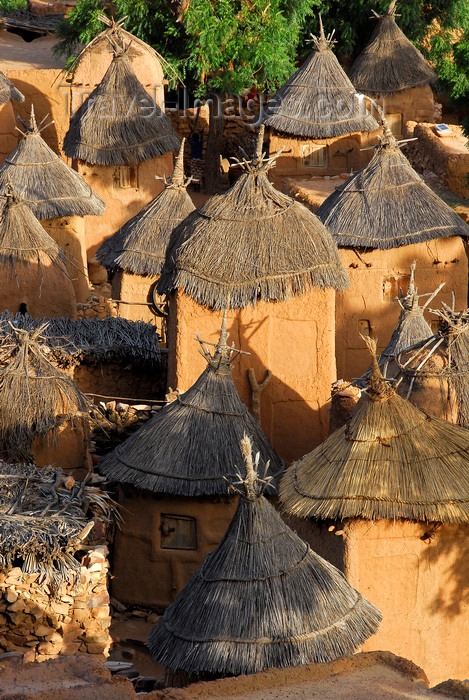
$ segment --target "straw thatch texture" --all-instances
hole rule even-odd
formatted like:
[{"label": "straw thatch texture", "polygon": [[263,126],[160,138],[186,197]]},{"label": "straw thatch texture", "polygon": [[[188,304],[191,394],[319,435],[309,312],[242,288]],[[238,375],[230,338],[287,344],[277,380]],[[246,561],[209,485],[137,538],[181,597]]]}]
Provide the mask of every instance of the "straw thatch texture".
[{"label": "straw thatch texture", "polygon": [[24,101],[24,96],[5,75],[4,73],[0,71],[0,106],[10,101]]},{"label": "straw thatch texture", "polygon": [[108,317],[104,319],[83,319],[76,321],[66,318],[36,319],[26,314],[13,314],[5,310],[0,316],[0,348],[11,343],[12,326],[26,330],[34,330],[42,327],[41,334],[49,351],[48,358],[55,366],[74,366],[83,362],[114,361],[125,360],[131,364],[144,364],[156,367],[161,361],[161,356],[158,335],[153,325],[140,321],[132,321],[118,317]]},{"label": "straw thatch texture", "polygon": [[255,158],[249,163],[244,161],[245,172],[226,193],[213,197],[186,218],[173,232],[158,287],[159,294],[163,294],[180,287],[200,304],[217,309],[245,307],[259,300],[282,301],[307,292],[314,287],[344,290],[348,284],[348,278],[331,235],[314,214],[303,205],[275,189],[268,179],[267,172],[275,159],[263,160],[260,150],[263,134],[261,130]]},{"label": "straw thatch texture", "polygon": [[323,203],[316,212],[321,221],[330,229],[339,247],[356,247],[376,249],[388,249],[449,236],[469,236],[469,226],[435,193],[425,183],[412,167],[389,130],[385,129],[385,133],[370,162],[336,189]]},{"label": "straw thatch texture", "polygon": [[118,53],[116,48],[112,62],[101,82],[71,118],[69,129],[64,140],[63,149],[67,156],[90,163],[110,166],[135,164],[164,154],[179,149],[179,141],[167,116],[145,90],[137,78],[124,50]]},{"label": "straw thatch texture", "polygon": [[344,426],[333,433],[325,442],[288,469],[281,483],[280,497],[286,511],[299,517],[314,517],[320,519],[358,517],[372,520],[401,518],[420,521],[469,522],[469,431],[440,419],[430,417],[397,395],[384,381],[375,359],[368,392],[362,397],[353,416]]},{"label": "straw thatch texture", "polygon": [[105,209],[105,203],[91,188],[80,175],[61,160],[43,140],[32,110],[30,123],[25,132],[23,139],[12,153],[8,155],[0,167],[0,193],[4,192],[10,182],[39,220],[70,216],[101,215]]},{"label": "straw thatch texture", "polygon": [[241,400],[231,377],[231,357],[235,350],[226,345],[226,330],[222,326],[222,333],[213,357],[202,347],[208,363],[207,367],[190,389],[167,405],[124,442],[100,461],[100,472],[113,481],[126,483],[156,492],[187,496],[212,495],[227,495],[230,482],[243,463],[240,447],[240,441],[246,432],[252,439],[255,447],[270,463],[269,474],[278,477],[284,469],[284,462],[276,453],[267,437]]},{"label": "straw thatch texture", "polygon": [[377,15],[378,22],[368,44],[355,61],[349,73],[350,80],[358,90],[370,94],[390,94],[407,89],[425,85],[434,82],[437,78],[436,74],[413,44],[406,37],[395,21],[395,10],[396,0],[392,0],[387,12],[381,17]]},{"label": "straw thatch texture", "polygon": [[86,424],[88,420],[89,403],[70,377],[62,373],[51,364],[45,355],[40,343],[42,327],[30,332],[15,328],[12,337],[13,342],[2,344],[0,355],[0,403],[0,448],[9,460],[33,460],[33,441],[36,436],[46,437],[66,421],[78,417]]},{"label": "straw thatch texture", "polygon": [[148,645],[156,661],[174,670],[182,670],[191,675],[206,673],[222,675],[255,673],[273,667],[295,666],[312,662],[327,662],[351,653],[377,630],[381,617],[379,611],[348,584],[341,572],[310,549],[282,520],[277,512],[257,490],[247,467],[246,493],[241,495],[238,507],[223,539],[192,577],[150,633]]},{"label": "straw thatch texture", "polygon": [[10,464],[0,461],[0,570],[18,565],[25,574],[40,573],[39,583],[47,581],[53,593],[63,581],[71,581],[80,573],[80,562],[73,554],[86,548],[85,542],[93,524],[90,520],[94,513],[109,519],[113,510],[109,497],[98,489],[75,481],[72,477],[64,475],[61,469],[52,467],[38,468],[31,464]]},{"label": "straw thatch texture", "polygon": [[317,49],[280,89],[267,105],[267,117],[263,122],[274,130],[300,137],[318,139],[332,138],[355,132],[372,131],[378,128],[376,121],[366,110],[357,98],[355,89],[331,49],[331,37],[325,38],[321,22],[321,36],[315,41]]},{"label": "straw thatch texture", "polygon": [[184,144],[183,140],[172,176],[162,192],[158,195],[111,237],[104,241],[96,253],[96,258],[101,265],[110,269],[120,269],[135,274],[157,276],[161,271],[172,231],[195,209],[191,198],[186,190],[187,182],[184,177],[183,162]]}]

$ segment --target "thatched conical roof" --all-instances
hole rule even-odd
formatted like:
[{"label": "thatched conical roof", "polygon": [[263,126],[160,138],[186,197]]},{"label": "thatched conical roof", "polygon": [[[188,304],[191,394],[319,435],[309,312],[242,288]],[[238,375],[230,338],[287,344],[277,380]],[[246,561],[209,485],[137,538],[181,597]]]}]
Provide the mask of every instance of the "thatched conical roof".
[{"label": "thatched conical roof", "polygon": [[331,231],[339,247],[355,247],[377,249],[387,249],[450,236],[469,236],[469,226],[434,192],[423,181],[400,150],[399,145],[383,119],[383,136],[370,162],[336,189],[317,210],[316,214]]},{"label": "thatched conical roof", "polygon": [[0,71],[0,106],[10,101],[24,101],[24,96],[5,75],[4,73]]},{"label": "thatched conical roof", "polygon": [[348,584],[341,572],[319,556],[288,527],[273,507],[264,497],[252,465],[252,457],[247,455],[245,490],[240,489],[239,505],[223,539],[192,577],[150,633],[148,645],[155,659],[161,664],[174,670],[182,670],[192,676],[205,673],[224,675],[250,674],[274,667],[295,666],[312,662],[327,662],[352,652],[377,630],[381,617],[379,611]]},{"label": "thatched conical roof", "polygon": [[112,62],[101,82],[72,116],[69,129],[64,140],[63,149],[66,155],[89,163],[111,166],[136,164],[178,149],[180,144],[169,119],[155,101],[151,98],[137,78],[127,56],[128,45],[124,47],[114,43],[112,47],[114,53]]},{"label": "thatched conical roof", "polygon": [[186,218],[172,234],[158,288],[159,293],[163,294],[180,287],[200,304],[217,309],[245,307],[259,300],[282,301],[307,292],[314,287],[344,289],[348,284],[348,278],[330,234],[314,214],[303,205],[275,189],[268,179],[267,173],[275,159],[264,159],[262,152],[263,127],[261,127],[255,158],[251,161],[243,161],[244,173],[226,193],[213,197]]},{"label": "thatched conical roof", "polygon": [[76,417],[85,418],[90,406],[89,402],[81,392],[71,378],[54,367],[49,361],[41,347],[40,338],[43,327],[30,332],[17,328],[13,329],[12,342],[2,344],[0,355],[0,364],[4,365],[0,370],[0,450],[11,460],[33,460],[32,450],[33,440],[36,436],[45,437],[69,419]]},{"label": "thatched conical roof", "polygon": [[29,126],[25,126],[24,137],[14,151],[8,155],[0,166],[0,194],[4,191],[8,183],[11,183],[39,220],[70,216],[101,215],[105,209],[105,203],[91,188],[80,175],[61,160],[43,140],[41,132],[45,126],[37,125],[32,106]]},{"label": "thatched conical roof", "polygon": [[263,122],[274,130],[296,136],[317,139],[331,138],[355,132],[372,131],[378,128],[375,120],[357,98],[356,90],[342,68],[337,58],[331,49],[333,33],[326,37],[320,20],[320,38],[313,37],[316,49],[305,62],[279,90],[267,106],[268,117]]},{"label": "thatched conical roof", "polygon": [[283,461],[275,452],[267,437],[241,400],[231,377],[231,362],[237,351],[227,345],[226,322],[224,318],[219,341],[212,356],[201,341],[203,353],[207,361],[207,367],[190,389],[169,404],[124,442],[100,461],[100,471],[111,480],[132,484],[137,487],[157,492],[188,496],[227,494],[230,480],[243,463],[240,447],[240,441],[245,432],[251,437],[256,448],[270,464],[269,474],[279,476],[284,467]]},{"label": "thatched conical roof", "polygon": [[281,483],[280,498],[286,511],[297,516],[321,519],[363,518],[372,520],[401,518],[420,521],[469,522],[469,430],[426,414],[398,395],[384,380],[374,357],[368,392],[361,399],[354,414],[346,424],[337,430],[322,444],[289,468]]},{"label": "thatched conical roof", "polygon": [[382,16],[376,15],[378,22],[368,44],[355,61],[349,73],[350,79],[357,89],[368,94],[390,94],[407,89],[425,85],[434,82],[438,77],[414,45],[410,42],[396,23],[396,0],[392,0],[386,13]]},{"label": "thatched conical roof", "polygon": [[186,188],[189,181],[184,178],[184,147],[185,139],[183,139],[171,178],[165,184],[165,189],[111,237],[105,240],[96,252],[96,258],[101,265],[110,269],[120,269],[134,274],[155,276],[161,272],[170,238],[172,232],[195,208]]}]

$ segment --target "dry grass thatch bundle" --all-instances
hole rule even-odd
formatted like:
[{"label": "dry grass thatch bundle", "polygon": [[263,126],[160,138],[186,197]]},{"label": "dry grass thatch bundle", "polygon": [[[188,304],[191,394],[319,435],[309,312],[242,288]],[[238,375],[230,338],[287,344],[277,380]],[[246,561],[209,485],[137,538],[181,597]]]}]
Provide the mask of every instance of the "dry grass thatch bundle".
[{"label": "dry grass thatch bundle", "polygon": [[348,278],[330,234],[314,214],[301,204],[275,189],[266,176],[275,159],[265,159],[262,152],[263,130],[261,126],[255,157],[252,161],[243,160],[244,173],[226,193],[213,197],[186,218],[172,234],[158,288],[159,293],[164,294],[180,286],[199,303],[217,309],[245,307],[258,301],[282,301],[307,292],[314,287],[344,289],[348,284]]},{"label": "dry grass thatch bundle", "polygon": [[44,121],[37,125],[32,106],[29,126],[23,125],[25,130],[23,139],[12,153],[8,155],[0,167],[0,193],[2,193],[10,182],[39,220],[70,216],[101,215],[105,209],[105,203],[91,188],[80,175],[60,159],[45,142],[41,136],[41,131],[49,125],[43,126]]},{"label": "dry grass thatch bundle", "polygon": [[0,106],[10,101],[24,101],[24,96],[5,75],[4,73],[0,71]]},{"label": "dry grass thatch bundle", "polygon": [[156,492],[190,496],[227,494],[235,469],[243,463],[240,448],[240,441],[245,432],[251,436],[255,447],[270,464],[269,473],[276,477],[283,471],[284,464],[257,423],[239,397],[231,376],[231,361],[238,351],[227,345],[226,320],[224,317],[219,343],[215,347],[213,357],[199,339],[208,366],[190,389],[166,406],[129,438],[101,460],[99,470],[111,480],[126,483]]},{"label": "dry grass thatch bundle", "polygon": [[0,264],[13,266],[16,270],[17,264],[32,265],[37,265],[42,268],[52,263],[64,274],[68,277],[68,272],[64,253],[58,245],[46,232],[25,202],[16,193],[12,185],[8,183],[2,196],[4,204],[0,214]]},{"label": "dry grass thatch bundle", "polygon": [[89,403],[70,377],[62,373],[51,364],[41,349],[40,340],[42,326],[30,332],[15,328],[12,335],[13,343],[2,345],[0,355],[0,399],[0,449],[11,460],[33,460],[32,446],[34,438],[48,436],[67,420],[78,418],[87,423],[88,417]]},{"label": "dry grass thatch bundle", "polygon": [[132,321],[118,317],[97,318],[91,319],[86,318],[76,321],[64,317],[49,319],[36,319],[26,314],[13,314],[5,310],[0,316],[0,346],[12,344],[13,327],[31,331],[41,328],[41,336],[50,361],[56,366],[69,366],[81,364],[82,362],[93,363],[101,361],[117,361],[124,360],[130,364],[143,364],[153,366],[160,364],[161,358],[158,335],[153,325],[140,321]]},{"label": "dry grass thatch bundle", "polygon": [[435,193],[423,181],[400,150],[398,142],[382,119],[383,135],[370,162],[336,189],[317,210],[317,215],[331,231],[339,247],[355,247],[377,249],[387,249],[450,236],[469,236],[469,226]]},{"label": "dry grass thatch bundle", "polygon": [[319,139],[333,138],[355,132],[372,131],[378,128],[375,120],[357,98],[356,91],[331,49],[333,32],[326,38],[321,21],[320,26],[321,30],[319,38],[313,37],[316,49],[305,62],[279,90],[267,106],[267,117],[264,121],[266,125],[277,131],[300,137]]},{"label": "dry grass thatch bundle", "polygon": [[281,483],[280,497],[286,511],[297,516],[321,519],[358,517],[372,520],[401,518],[420,521],[469,522],[469,431],[440,419],[430,417],[399,396],[384,380],[374,357],[368,392],[362,397],[352,418],[319,446],[288,469]]},{"label": "dry grass thatch bundle", "polygon": [[165,189],[112,236],[104,241],[96,253],[96,258],[100,264],[110,269],[120,269],[134,274],[155,276],[161,272],[172,231],[194,210],[194,205],[186,189],[189,180],[184,179],[184,147],[185,139],[183,139],[171,178],[165,185]]},{"label": "dry grass thatch bundle", "polygon": [[437,76],[414,45],[410,42],[396,23],[396,0],[392,0],[386,13],[382,16],[375,13],[378,23],[368,44],[355,61],[349,73],[350,79],[357,89],[366,93],[384,95],[415,87],[426,85],[435,81]]},{"label": "dry grass thatch bundle", "polygon": [[168,118],[159,106],[146,91],[136,76],[127,55],[128,45],[110,42],[114,54],[112,62],[101,82],[70,119],[70,126],[64,140],[63,149],[67,156],[93,164],[110,166],[135,164],[164,154],[179,148],[179,141]]},{"label": "dry grass thatch bundle", "polygon": [[[247,477],[238,481],[241,498],[235,514],[222,541],[194,574],[175,601],[167,610],[150,634],[148,645],[155,659],[170,669],[184,671],[192,676],[205,673],[223,675],[255,673],[269,668],[293,666],[314,662],[327,662],[351,653],[377,630],[381,617],[379,611],[348,584],[341,572],[310,549],[282,520],[277,512],[262,495],[262,481],[258,478],[252,462],[250,441],[244,438],[242,448],[245,455]],[[241,616],[239,602],[244,601]]]},{"label": "dry grass thatch bundle", "polygon": [[86,547],[85,543],[93,524],[92,518],[95,514],[108,520],[113,512],[112,504],[107,494],[94,487],[78,482],[63,473],[61,469],[52,467],[38,468],[31,464],[10,464],[0,461],[0,570],[19,565],[25,574],[40,573],[39,583],[45,581],[54,592],[63,581],[69,581],[79,574],[81,564],[74,554]]}]

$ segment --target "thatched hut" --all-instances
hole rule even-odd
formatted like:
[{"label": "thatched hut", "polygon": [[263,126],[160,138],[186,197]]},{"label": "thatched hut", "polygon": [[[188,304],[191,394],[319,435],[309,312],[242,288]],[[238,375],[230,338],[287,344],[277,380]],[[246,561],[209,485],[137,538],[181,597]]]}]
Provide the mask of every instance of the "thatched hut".
[{"label": "thatched hut", "polygon": [[13,187],[9,183],[0,199],[0,263],[2,270],[0,289],[0,311],[7,310],[15,313],[26,306],[29,313],[34,316],[68,316],[76,319],[77,308],[75,294],[63,250],[58,245],[46,232],[23,199],[16,194]]},{"label": "thatched hut", "polygon": [[[448,676],[459,678],[466,672],[466,656],[457,650],[466,647],[469,638],[464,607],[451,608],[449,601],[452,596],[460,600],[452,570],[459,569],[457,578],[468,576],[466,539],[469,533],[469,431],[440,419],[431,417],[400,397],[383,378],[374,355],[368,390],[362,397],[352,418],[317,448],[290,467],[281,483],[280,498],[285,509],[289,514],[328,523],[331,532],[321,540],[326,551],[333,547],[349,582],[369,598],[383,613],[383,623],[375,639],[365,645],[363,650],[384,649],[408,658],[424,668],[432,684]],[[332,521],[336,521],[337,535],[333,534]]]},{"label": "thatched hut", "polygon": [[[256,448],[270,461],[269,475],[276,479],[283,470],[284,464],[257,423],[239,397],[231,376],[231,363],[239,352],[227,344],[226,322],[224,318],[219,340],[212,355],[203,341],[199,340],[207,367],[190,389],[168,404],[147,423],[100,462],[100,472],[110,480],[121,484],[121,502],[124,520],[116,539],[114,566],[114,593],[119,600],[159,607],[170,603],[195,569],[220,540],[236,506],[229,496],[229,485],[242,464],[240,441],[245,432],[250,435]],[[129,590],[127,577],[132,570],[133,586]],[[147,552],[150,531],[151,555]]]},{"label": "thatched hut", "polygon": [[32,105],[29,125],[23,124],[24,128],[23,138],[15,150],[6,157],[0,168],[0,195],[10,182],[49,234],[65,251],[77,299],[81,302],[87,301],[89,289],[86,252],[84,224],[82,217],[89,215],[99,216],[105,211],[105,204],[77,172],[64,163],[44,141],[40,133],[54,122],[46,123],[46,116],[38,126]]},{"label": "thatched hut", "polygon": [[[203,336],[215,342],[219,326],[219,316],[212,311],[227,308],[231,334],[250,355],[242,355],[235,373],[235,381],[241,397],[247,405],[258,398],[258,382],[262,382],[268,368],[273,376],[262,396],[262,426],[277,450],[287,460],[299,456],[310,442],[305,436],[304,425],[312,425],[317,441],[327,433],[327,407],[331,383],[335,378],[334,339],[334,290],[346,288],[348,281],[330,233],[306,207],[275,189],[268,179],[268,171],[274,164],[274,158],[265,159],[262,153],[262,127],[254,159],[243,163],[244,173],[226,193],[212,198],[186,218],[173,232],[158,287],[160,294],[176,291],[171,297],[168,330],[169,353],[168,380],[171,387],[189,388],[201,371],[202,362],[194,362],[190,354],[193,333],[201,329]],[[256,376],[249,383],[247,369],[253,369]]]},{"label": "thatched hut", "polygon": [[[381,617],[379,611],[350,586],[336,568],[320,557],[288,527],[262,494],[266,482],[258,477],[253,461],[250,441],[245,435],[242,444],[246,467],[246,477],[240,476],[235,488],[240,495],[238,507],[221,542],[194,574],[176,600],[167,610],[150,634],[148,645],[155,659],[174,674],[183,673],[188,681],[198,677],[249,674],[275,667],[280,668],[314,662],[327,662],[351,653],[377,630]],[[242,617],[238,612],[238,604],[242,599],[244,608]],[[260,459],[257,453],[256,468]]]},{"label": "thatched hut", "polygon": [[106,202],[106,211],[100,219],[87,220],[86,232],[88,259],[93,262],[96,250],[109,234],[119,229],[162,190],[162,184],[154,176],[169,176],[172,170],[173,152],[179,148],[179,141],[164,110],[164,101],[162,60],[151,47],[124,30],[121,22],[115,22],[101,16],[101,20],[108,26],[78,55],[70,85],[70,102],[72,113],[69,130],[64,141],[64,151],[73,161],[73,166]]},{"label": "thatched hut", "polygon": [[88,450],[89,434],[89,403],[70,377],[54,367],[48,359],[41,344],[42,326],[30,332],[17,328],[12,329],[12,335],[2,343],[0,350],[0,448],[3,458],[9,461],[29,460],[41,465],[55,462],[63,469],[81,477],[89,471],[91,466]]},{"label": "thatched hut", "polygon": [[381,119],[383,134],[370,163],[338,187],[323,203],[316,214],[331,231],[339,247],[341,259],[350,276],[351,284],[348,290],[337,295],[336,321],[337,325],[337,373],[348,380],[362,375],[368,364],[367,351],[360,345],[358,333],[375,335],[381,338],[389,338],[397,322],[397,308],[390,303],[398,294],[399,287],[406,288],[409,278],[407,271],[413,260],[417,260],[419,268],[419,286],[422,292],[431,292],[436,284],[446,282],[446,301],[453,291],[458,305],[466,305],[468,265],[463,239],[469,235],[469,226],[434,192],[423,182],[401,151],[385,120]]},{"label": "thatched hut", "polygon": [[17,143],[15,117],[11,101],[24,101],[24,96],[0,70],[0,163],[10,151],[14,149]]},{"label": "thatched hut", "polygon": [[434,122],[434,98],[431,85],[438,77],[415,46],[410,42],[396,23],[396,0],[392,0],[386,13],[381,16],[373,12],[378,22],[368,43],[353,65],[349,73],[350,79],[357,90],[380,101],[384,112],[394,133],[400,136],[407,121]]},{"label": "thatched hut", "polygon": [[285,151],[278,159],[277,167],[273,176],[275,182],[284,176],[338,174],[362,167],[367,161],[367,156],[359,149],[368,142],[367,134],[379,128],[375,120],[357,98],[356,90],[346,75],[332,49],[334,32],[326,37],[320,18],[320,37],[313,37],[316,49],[296,72],[278,91],[267,106],[267,115],[264,122],[270,129],[270,147],[273,152],[284,147]]},{"label": "thatched hut", "polygon": [[132,307],[124,304],[120,308],[120,314],[127,318],[138,320],[153,321],[161,333],[164,314],[164,299],[156,294],[155,283],[159,276],[164,262],[171,233],[195,208],[187,190],[190,180],[184,177],[184,147],[185,139],[183,139],[172,175],[164,184],[166,188],[112,236],[104,241],[96,253],[96,260],[102,265],[113,272],[112,282],[113,298],[153,304],[153,309],[149,306]]}]

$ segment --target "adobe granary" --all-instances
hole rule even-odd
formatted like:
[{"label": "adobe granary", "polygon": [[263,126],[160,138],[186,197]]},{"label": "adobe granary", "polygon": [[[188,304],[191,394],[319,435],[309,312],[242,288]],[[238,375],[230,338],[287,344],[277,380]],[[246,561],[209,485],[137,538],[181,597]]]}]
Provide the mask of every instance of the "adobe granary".
[{"label": "adobe granary", "polygon": [[179,149],[179,141],[164,110],[164,101],[162,59],[151,47],[125,30],[122,21],[116,22],[101,15],[100,19],[105,26],[104,31],[89,43],[77,58],[70,84],[70,108],[72,112],[69,129],[64,141],[64,153],[75,160],[73,166],[106,202],[106,212],[100,218],[87,220],[86,237],[88,260],[96,265],[94,255],[96,250],[109,234],[119,229],[162,190],[162,185],[154,176],[170,176],[173,164],[173,152]]},{"label": "adobe granary", "polygon": [[286,461],[298,456],[310,442],[311,436],[305,440],[304,425],[311,425],[317,442],[327,433],[328,415],[326,405],[329,399],[331,382],[335,379],[334,324],[335,290],[346,288],[348,280],[331,235],[314,214],[301,204],[275,189],[268,179],[268,172],[276,160],[262,154],[263,130],[261,126],[255,155],[250,161],[246,154],[242,162],[243,174],[227,192],[212,198],[186,218],[173,232],[158,286],[159,294],[171,293],[168,329],[168,384],[181,390],[190,387],[203,367],[202,361],[194,362],[190,348],[195,331],[215,343],[218,336],[219,316],[215,310],[227,309],[231,335],[242,349],[251,353],[240,357],[234,376],[240,396],[248,406],[251,402],[251,390],[246,371],[252,368],[260,382],[270,369],[273,377],[261,396],[261,424],[277,450]]},{"label": "adobe granary", "polygon": [[[400,397],[383,378],[374,353],[367,392],[363,394],[354,415],[321,445],[289,468],[281,482],[280,500],[289,514],[322,522],[334,521],[325,535],[315,540],[331,554],[333,550],[349,582],[368,597],[383,612],[383,622],[375,638],[364,645],[363,650],[381,649],[403,654],[424,669],[432,683],[438,682],[448,675],[457,678],[466,677],[466,655],[458,651],[468,635],[464,607],[451,607],[452,597],[460,598],[452,572],[457,569],[457,580],[463,580],[469,574],[467,538],[469,530],[469,467],[467,457],[469,446],[469,430],[440,419],[431,417]],[[366,339],[375,354],[376,341]]]},{"label": "adobe granary", "polygon": [[267,116],[263,121],[270,130],[270,149],[274,152],[284,147],[285,152],[279,155],[276,171],[273,176],[276,181],[281,177],[309,174],[313,175],[338,174],[359,168],[367,162],[367,155],[360,152],[361,145],[369,143],[366,134],[379,128],[375,120],[357,98],[356,90],[346,75],[332,49],[334,31],[326,37],[320,16],[320,37],[312,37],[316,49],[290,79],[278,91],[267,106]]},{"label": "adobe granary", "polygon": [[17,145],[15,117],[11,101],[24,101],[24,96],[5,75],[4,73],[0,71],[0,163],[6,154],[12,150]]},{"label": "adobe granary", "polygon": [[411,120],[419,122],[434,121],[434,99],[431,85],[438,77],[415,46],[410,42],[396,23],[396,0],[392,0],[385,14],[381,16],[372,11],[378,22],[369,42],[354,63],[349,73],[350,79],[358,91],[380,100],[384,112],[396,135],[401,136],[406,122]]},{"label": "adobe granary", "polygon": [[[367,352],[359,342],[359,332],[385,338],[390,337],[397,321],[397,307],[390,303],[398,294],[399,287],[406,288],[409,278],[407,271],[415,259],[419,264],[419,286],[422,293],[433,291],[436,285],[446,282],[446,301],[453,291],[458,304],[465,305],[467,297],[467,257],[463,240],[469,235],[469,226],[435,193],[424,183],[403,154],[385,119],[381,117],[382,136],[370,163],[338,187],[317,210],[317,215],[330,230],[339,247],[341,259],[350,276],[351,284],[347,291],[337,295],[336,323],[337,327],[336,355],[338,375],[348,380],[362,375],[368,364]],[[362,299],[366,299],[366,309]]]},{"label": "adobe granary", "polygon": [[[101,460],[99,469],[110,481],[122,484],[120,501],[124,520],[115,539],[113,593],[119,600],[158,607],[169,605],[195,569],[220,540],[236,506],[229,494],[229,484],[243,463],[240,442],[245,432],[250,435],[255,446],[269,461],[268,476],[277,480],[285,465],[239,397],[231,376],[231,363],[240,353],[227,343],[226,322],[224,318],[219,340],[211,352],[204,341],[199,340],[207,367],[191,388],[161,409],[149,422]],[[132,572],[133,586],[128,588],[128,570]],[[150,531],[151,553],[147,550]]]},{"label": "adobe granary", "polygon": [[54,122],[47,123],[47,115],[38,126],[33,107],[32,105],[29,125],[23,123],[24,131],[19,130],[23,137],[16,149],[6,157],[0,168],[0,194],[4,192],[10,182],[49,234],[66,252],[69,270],[72,274],[77,301],[87,301],[89,289],[86,253],[84,223],[81,217],[88,215],[100,216],[105,211],[105,204],[77,172],[60,159],[42,138],[41,132]]},{"label": "adobe granary", "polygon": [[8,310],[14,313],[26,306],[29,313],[34,316],[68,316],[76,319],[77,310],[75,293],[67,265],[64,252],[43,228],[23,199],[17,194],[10,182],[0,198],[0,207],[3,203],[0,213],[0,263],[2,267],[2,281],[0,285],[0,311]]},{"label": "adobe granary", "polygon": [[3,336],[0,348],[0,447],[3,458],[9,461],[35,461],[39,465],[49,464],[55,458],[60,467],[78,476],[85,476],[91,466],[88,452],[89,430],[89,403],[70,377],[54,367],[45,355],[45,345],[41,346],[43,326],[29,332],[12,326],[10,335]]},{"label": "adobe granary", "polygon": [[[171,233],[195,208],[187,190],[190,179],[184,177],[184,149],[185,139],[183,139],[171,178],[163,180],[165,189],[113,235],[104,241],[96,253],[97,261],[113,273],[112,282],[113,298],[143,302],[149,302],[158,305],[160,314],[164,313],[164,299],[157,296],[154,288],[163,266]],[[150,307],[121,305],[119,311],[121,315],[134,320],[152,321],[162,332],[162,315],[156,316]]]},{"label": "adobe granary", "polygon": [[[378,629],[381,613],[349,585],[337,569],[319,556],[288,527],[262,494],[267,481],[258,476],[260,454],[253,461],[251,441],[245,435],[241,442],[245,464],[245,475],[238,474],[238,481],[231,486],[240,494],[238,507],[222,541],[194,574],[176,600],[167,610],[150,634],[148,645],[155,659],[167,668],[169,682],[172,674],[179,681],[191,682],[198,677],[250,674],[274,667],[296,666],[311,662],[326,662],[351,653]],[[243,601],[243,615],[239,616],[239,601]]]}]

